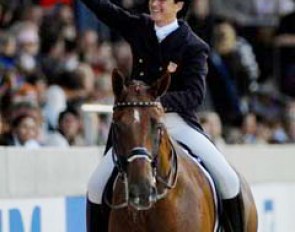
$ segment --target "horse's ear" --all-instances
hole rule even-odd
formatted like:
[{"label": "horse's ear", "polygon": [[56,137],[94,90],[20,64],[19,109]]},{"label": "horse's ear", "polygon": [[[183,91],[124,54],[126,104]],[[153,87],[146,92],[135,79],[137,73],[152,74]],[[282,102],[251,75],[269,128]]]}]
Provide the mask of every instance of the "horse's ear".
[{"label": "horse's ear", "polygon": [[168,89],[170,85],[171,80],[171,76],[170,73],[167,72],[151,86],[152,95],[155,97],[159,97],[165,94]]},{"label": "horse's ear", "polygon": [[112,84],[113,92],[116,98],[120,97],[123,92],[126,88],[125,83],[125,78],[121,72],[117,69],[114,69],[112,75]]}]

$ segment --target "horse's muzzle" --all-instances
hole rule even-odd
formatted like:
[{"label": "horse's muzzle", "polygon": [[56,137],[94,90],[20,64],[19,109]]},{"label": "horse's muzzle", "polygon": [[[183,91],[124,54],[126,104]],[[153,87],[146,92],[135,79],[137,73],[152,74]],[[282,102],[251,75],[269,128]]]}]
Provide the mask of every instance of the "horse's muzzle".
[{"label": "horse's muzzle", "polygon": [[157,199],[157,194],[156,187],[146,184],[138,185],[132,184],[129,189],[129,205],[136,210],[147,210],[151,208],[156,201]]}]

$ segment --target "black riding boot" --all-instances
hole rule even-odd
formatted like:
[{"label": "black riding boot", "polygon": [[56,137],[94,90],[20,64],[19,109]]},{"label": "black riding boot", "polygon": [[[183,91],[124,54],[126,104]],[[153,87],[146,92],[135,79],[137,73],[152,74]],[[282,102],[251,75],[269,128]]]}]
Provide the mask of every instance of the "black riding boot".
[{"label": "black riding boot", "polygon": [[240,192],[237,196],[231,199],[227,199],[222,201],[223,203],[223,213],[226,220],[227,221],[225,227],[225,232],[244,232],[243,227],[244,227],[243,216],[243,208],[241,195]]},{"label": "black riding boot", "polygon": [[92,203],[87,198],[86,213],[86,218],[87,232],[107,232],[108,230],[108,224],[109,210],[106,206]]}]

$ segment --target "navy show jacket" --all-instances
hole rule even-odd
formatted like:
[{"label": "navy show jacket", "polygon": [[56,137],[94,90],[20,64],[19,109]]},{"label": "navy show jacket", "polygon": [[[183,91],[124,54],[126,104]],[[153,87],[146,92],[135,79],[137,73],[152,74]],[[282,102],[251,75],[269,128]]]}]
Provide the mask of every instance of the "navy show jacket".
[{"label": "navy show jacket", "polygon": [[133,66],[131,75],[131,79],[141,80],[149,84],[161,76],[165,71],[170,61],[178,65],[176,72],[171,74],[171,84],[167,92],[160,100],[166,112],[177,112],[188,122],[193,124],[197,123],[196,112],[197,108],[202,104],[205,93],[205,78],[208,71],[207,60],[209,49],[208,45],[195,34],[194,34],[189,26],[182,20],[178,20],[179,27],[165,38],[162,42],[158,42],[154,28],[154,23],[147,14],[131,14],[127,11],[106,0],[82,0],[87,7],[104,23],[121,34],[126,41],[129,42],[133,56]]}]

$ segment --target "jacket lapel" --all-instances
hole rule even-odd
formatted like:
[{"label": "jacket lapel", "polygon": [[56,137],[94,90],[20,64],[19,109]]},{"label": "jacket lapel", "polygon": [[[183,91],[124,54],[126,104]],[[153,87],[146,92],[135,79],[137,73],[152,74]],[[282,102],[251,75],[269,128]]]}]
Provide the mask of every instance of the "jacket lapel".
[{"label": "jacket lapel", "polygon": [[185,40],[184,40],[188,33],[189,29],[189,28],[185,22],[181,20],[179,20],[179,27],[174,31],[170,34],[160,43],[161,49],[165,55],[165,56],[169,56],[164,58],[169,59],[170,59],[169,55],[173,53],[172,57],[180,51],[182,50],[181,47],[186,45],[184,43]]}]

